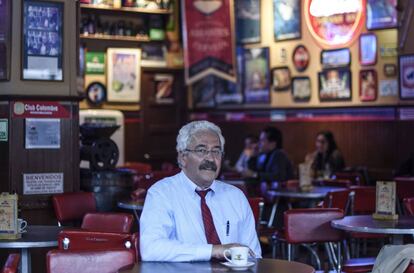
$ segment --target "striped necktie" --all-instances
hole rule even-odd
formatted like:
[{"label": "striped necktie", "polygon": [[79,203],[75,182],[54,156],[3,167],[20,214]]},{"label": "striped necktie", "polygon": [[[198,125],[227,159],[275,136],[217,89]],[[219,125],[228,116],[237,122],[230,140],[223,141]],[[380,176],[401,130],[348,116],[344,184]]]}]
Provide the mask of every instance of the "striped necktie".
[{"label": "striped necktie", "polygon": [[200,196],[201,205],[201,209],[205,232],[206,237],[208,244],[218,245],[221,244],[220,240],[217,233],[213,220],[211,212],[209,208],[206,203],[205,197],[210,190],[211,192],[211,189],[209,189],[205,191],[197,191],[196,189],[196,193]]}]

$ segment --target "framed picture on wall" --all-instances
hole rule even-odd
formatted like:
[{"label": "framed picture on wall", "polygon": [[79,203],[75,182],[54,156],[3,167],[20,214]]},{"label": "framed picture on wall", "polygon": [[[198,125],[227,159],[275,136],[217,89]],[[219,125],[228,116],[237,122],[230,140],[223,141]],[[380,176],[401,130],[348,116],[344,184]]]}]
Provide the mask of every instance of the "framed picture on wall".
[{"label": "framed picture on wall", "polygon": [[244,90],[245,103],[268,103],[270,100],[270,96],[269,87],[270,83],[269,70],[269,47],[263,47],[261,48],[245,48],[243,55],[243,68]]},{"label": "framed picture on wall", "polygon": [[347,101],[352,99],[352,94],[351,90],[352,86],[351,73],[349,69],[341,68],[335,69],[327,69],[322,71],[318,73],[319,95],[320,101]]},{"label": "framed picture on wall", "polygon": [[11,0],[0,0],[0,81],[8,80],[10,76],[10,56],[11,28],[11,24],[12,20],[11,15]]},{"label": "framed picture on wall", "polygon": [[272,68],[271,72],[272,78],[272,89],[276,91],[282,91],[287,90],[290,88],[291,82],[291,74],[289,68],[290,67],[284,66],[282,67],[278,67]]},{"label": "framed picture on wall", "polygon": [[326,50],[322,50],[321,53],[321,63],[324,68],[328,68],[339,67],[349,66],[351,62],[351,54],[349,49],[347,48],[342,48],[344,49]]},{"label": "framed picture on wall", "polygon": [[310,78],[308,77],[294,77],[291,84],[292,86],[292,97],[295,102],[307,102],[310,100],[311,96],[311,85]]},{"label": "framed picture on wall", "polygon": [[174,76],[171,74],[155,74],[154,77],[154,85],[153,100],[154,100],[156,104],[173,104],[175,101],[173,84],[174,86]]},{"label": "framed picture on wall", "polygon": [[134,48],[108,48],[107,53],[107,98],[108,102],[140,102],[140,81],[141,71],[140,67],[141,53],[141,49]]},{"label": "framed picture on wall", "polygon": [[360,100],[364,102],[369,101],[375,101],[377,97],[378,89],[378,82],[377,73],[375,70],[371,69],[369,70],[361,70],[359,74],[359,94]]},{"label": "framed picture on wall", "polygon": [[273,0],[274,16],[274,33],[275,41],[289,40],[294,39],[299,39],[301,36],[301,0]]},{"label": "framed picture on wall", "polygon": [[393,28],[397,27],[398,23],[397,12],[396,8],[397,4],[397,0],[367,0],[366,17],[367,15],[366,22],[366,26],[368,30],[381,29],[389,28]]},{"label": "framed picture on wall", "polygon": [[216,77],[212,75],[208,75],[210,76],[205,77],[200,80],[195,82],[192,86],[192,95],[193,107],[196,108],[210,108],[215,107],[215,79]]},{"label": "framed picture on wall", "polygon": [[394,64],[384,64],[383,71],[385,76],[388,77],[395,77],[397,74],[397,66]]},{"label": "framed picture on wall", "polygon": [[292,56],[292,60],[295,67],[298,72],[302,72],[306,70],[309,64],[310,60],[310,54],[307,48],[303,45],[298,45],[294,50]]},{"label": "framed picture on wall", "polygon": [[218,105],[223,104],[239,104],[243,103],[243,47],[240,46],[236,48],[237,68],[237,77],[238,79],[236,83],[235,83],[222,79],[221,84],[218,85],[216,91],[217,89],[215,100]]},{"label": "framed picture on wall", "polygon": [[63,3],[31,0],[23,0],[22,45],[22,80],[29,80],[58,81],[63,81],[63,7]]},{"label": "framed picture on wall", "polygon": [[246,43],[259,43],[261,39],[261,35],[260,0],[235,0],[236,16],[236,39],[237,43],[245,44]]},{"label": "framed picture on wall", "polygon": [[400,97],[402,99],[414,99],[414,55],[400,55],[399,58],[399,73]]},{"label": "framed picture on wall", "polygon": [[377,38],[375,34],[373,33],[367,33],[365,34],[361,34],[359,40],[359,60],[361,65],[372,65],[376,64],[377,58]]},{"label": "framed picture on wall", "polygon": [[86,89],[86,98],[88,102],[92,105],[97,106],[101,105],[106,99],[106,88],[102,83],[98,82],[91,82]]}]

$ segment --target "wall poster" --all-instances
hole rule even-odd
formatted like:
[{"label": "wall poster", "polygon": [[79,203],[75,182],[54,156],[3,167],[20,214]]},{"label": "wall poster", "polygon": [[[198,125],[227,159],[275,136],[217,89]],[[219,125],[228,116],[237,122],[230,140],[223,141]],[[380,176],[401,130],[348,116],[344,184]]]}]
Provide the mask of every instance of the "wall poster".
[{"label": "wall poster", "polygon": [[414,99],[414,55],[400,55],[399,58],[399,70],[400,74],[399,78],[400,78],[399,82],[400,86],[400,95],[401,99]]},{"label": "wall poster", "polygon": [[245,103],[267,103],[270,101],[269,86],[270,82],[269,71],[269,48],[265,47],[261,48],[248,48],[244,49],[243,60],[243,71],[244,87]]},{"label": "wall poster", "polygon": [[197,81],[202,79],[209,75],[215,75],[224,79],[236,82],[235,34],[234,25],[234,4],[233,0],[183,0],[181,5],[182,17],[185,75],[186,84],[190,85]]},{"label": "wall poster", "polygon": [[360,100],[365,102],[368,101],[375,101],[377,97],[378,89],[378,82],[377,73],[374,69],[371,69],[367,70],[362,70],[360,71],[359,80],[359,90]]},{"label": "wall poster", "polygon": [[261,39],[260,32],[261,28],[260,19],[260,0],[235,0],[236,14],[236,35],[237,43],[259,43]]},{"label": "wall poster", "polygon": [[293,78],[292,79],[292,96],[294,101],[297,102],[307,102],[310,100],[311,96],[311,85],[310,78],[308,77],[295,77]]},{"label": "wall poster", "polygon": [[396,5],[397,7],[397,0],[367,0],[367,14],[366,25],[368,30],[391,28],[397,27],[398,23]]},{"label": "wall poster", "polygon": [[11,14],[11,6],[12,0],[0,0],[0,80],[8,80],[10,76],[10,60],[11,50],[10,46],[11,38],[11,26],[10,22],[12,21]]},{"label": "wall poster", "polygon": [[293,39],[299,39],[301,36],[301,0],[273,0],[274,16],[274,36],[276,41],[288,40]]},{"label": "wall poster", "polygon": [[23,5],[23,21],[22,26],[23,30],[22,49],[22,80],[29,80],[63,81],[63,3],[31,0],[24,0]]},{"label": "wall poster", "polygon": [[141,72],[140,67],[141,53],[141,49],[127,48],[108,48],[107,53],[107,100],[117,102],[139,102],[140,98],[140,80]]},{"label": "wall poster", "polygon": [[352,87],[351,82],[351,73],[349,69],[327,69],[319,73],[319,95],[320,101],[336,101],[351,100],[352,96],[351,87]]},{"label": "wall poster", "polygon": [[375,34],[371,33],[366,33],[361,35],[359,39],[359,60],[361,65],[372,65],[376,64],[377,58],[377,38]]}]

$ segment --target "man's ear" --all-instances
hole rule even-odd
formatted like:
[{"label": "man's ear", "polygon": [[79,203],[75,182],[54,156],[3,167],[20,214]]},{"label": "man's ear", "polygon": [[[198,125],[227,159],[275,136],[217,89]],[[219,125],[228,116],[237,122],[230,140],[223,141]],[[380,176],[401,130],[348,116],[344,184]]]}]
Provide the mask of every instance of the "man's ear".
[{"label": "man's ear", "polygon": [[178,155],[177,159],[179,167],[182,168],[184,168],[186,165],[186,160],[187,154],[183,152],[179,152]]}]

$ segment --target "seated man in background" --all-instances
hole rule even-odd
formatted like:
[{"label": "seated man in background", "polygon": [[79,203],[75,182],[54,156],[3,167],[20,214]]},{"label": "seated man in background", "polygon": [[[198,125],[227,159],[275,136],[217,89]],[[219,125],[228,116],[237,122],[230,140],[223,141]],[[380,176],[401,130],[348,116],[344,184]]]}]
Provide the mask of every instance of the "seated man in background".
[{"label": "seated man in background", "polygon": [[252,178],[259,182],[265,181],[267,182],[271,182],[275,181],[282,182],[289,180],[293,178],[293,167],[291,162],[284,151],[282,150],[283,144],[283,140],[282,133],[276,127],[266,127],[261,133],[259,139],[259,154],[251,158],[248,163],[249,168],[242,173],[245,178]]},{"label": "seated man in background", "polygon": [[176,175],[163,179],[152,186],[148,191],[140,221],[140,246],[142,261],[171,261],[175,262],[188,261],[207,261],[212,258],[223,259],[223,251],[231,247],[241,245],[248,246],[256,258],[261,258],[261,251],[255,228],[255,220],[248,202],[242,191],[235,187],[216,180],[221,166],[224,147],[224,140],[219,127],[207,121],[194,121],[182,127],[177,137],[178,163],[182,171]]},{"label": "seated man in background", "polygon": [[235,165],[235,170],[240,173],[243,173],[247,168],[248,170],[248,162],[251,157],[257,155],[258,141],[257,137],[253,135],[247,135],[244,141],[244,148],[237,161]]}]

